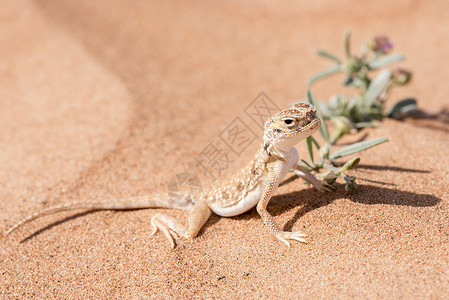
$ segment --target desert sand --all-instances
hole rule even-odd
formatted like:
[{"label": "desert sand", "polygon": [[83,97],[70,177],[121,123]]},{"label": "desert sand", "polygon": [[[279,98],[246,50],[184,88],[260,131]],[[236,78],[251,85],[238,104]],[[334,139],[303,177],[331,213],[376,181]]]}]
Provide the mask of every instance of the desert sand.
[{"label": "desert sand", "polygon": [[[360,185],[356,195],[347,195],[340,183],[334,193],[319,193],[292,176],[278,189],[269,209],[283,229],[307,233],[309,244],[294,243],[288,248],[267,233],[255,209],[235,218],[212,217],[195,240],[180,239],[173,251],[162,233],[151,237],[150,217],[159,211],[184,220],[187,212],[157,209],[89,212],[77,211],[48,216],[26,225],[8,237],[0,236],[0,299],[31,298],[91,299],[130,298],[176,299],[191,298],[296,298],[443,299],[449,297],[449,127],[446,116],[449,103],[449,36],[448,1],[288,1],[281,4],[275,1],[71,1],[22,1],[1,1],[0,7],[0,230],[6,229],[23,217],[41,208],[77,200],[116,198],[165,191],[170,180],[185,169],[236,118],[249,123],[245,109],[263,91],[280,109],[306,96],[306,79],[331,63],[316,56],[316,49],[327,49],[343,56],[342,38],[345,30],[351,29],[355,52],[362,40],[383,33],[395,43],[395,51],[407,57],[400,65],[414,72],[412,84],[395,89],[388,101],[389,105],[406,97],[416,97],[420,109],[436,118],[387,120],[380,126],[343,139],[347,144],[361,138],[389,137],[389,142],[361,153],[361,166],[352,172]],[[251,125],[257,139],[229,164],[230,174],[255,155],[262,132],[255,123]],[[316,84],[313,91],[321,101],[342,90],[340,76]],[[306,157],[304,144],[296,146],[301,156]]]}]

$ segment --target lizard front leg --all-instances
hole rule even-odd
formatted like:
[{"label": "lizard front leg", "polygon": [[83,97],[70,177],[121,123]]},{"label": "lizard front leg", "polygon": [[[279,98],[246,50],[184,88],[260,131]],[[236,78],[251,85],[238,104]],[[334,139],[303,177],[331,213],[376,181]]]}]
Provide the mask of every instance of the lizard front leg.
[{"label": "lizard front leg", "polygon": [[162,214],[158,213],[152,217],[151,222],[153,229],[152,236],[160,229],[165,235],[169,241],[172,248],[176,247],[173,238],[174,235],[180,235],[186,238],[192,238],[196,237],[203,226],[210,216],[212,211],[209,207],[205,201],[198,201],[194,205],[190,211],[188,219],[188,226],[187,228],[177,220],[169,216]]},{"label": "lizard front leg", "polygon": [[275,220],[267,210],[267,206],[271,198],[279,183],[280,179],[274,174],[267,178],[266,182],[261,198],[256,207],[257,211],[261,217],[264,224],[273,235],[279,240],[283,242],[288,246],[290,246],[289,240],[295,240],[300,242],[307,243],[307,242],[304,238],[306,235],[300,232],[286,232],[282,230]]},{"label": "lizard front leg", "polygon": [[300,167],[297,163],[292,168],[292,169],[296,175],[302,178],[314,186],[314,188],[321,192],[329,192],[335,189],[334,187],[326,182],[322,181],[318,179],[313,175],[309,172]]}]

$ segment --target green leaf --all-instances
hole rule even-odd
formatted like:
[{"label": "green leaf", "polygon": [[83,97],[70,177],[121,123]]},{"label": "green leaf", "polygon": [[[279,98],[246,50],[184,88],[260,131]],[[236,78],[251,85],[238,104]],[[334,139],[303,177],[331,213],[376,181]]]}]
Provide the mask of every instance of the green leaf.
[{"label": "green leaf", "polygon": [[354,126],[355,128],[360,129],[369,127],[370,128],[375,128],[379,127],[376,123],[370,122],[357,122],[359,123],[355,123]]},{"label": "green leaf", "polygon": [[338,176],[343,173],[341,171],[341,170],[333,166],[326,163],[324,163],[323,166],[324,169],[327,169],[332,171]]},{"label": "green leaf", "polygon": [[377,60],[378,58],[384,55],[385,54],[381,51],[376,51],[374,55],[371,59],[370,62]]},{"label": "green leaf", "polygon": [[318,150],[320,149],[320,145],[318,143],[313,137],[314,136],[310,136],[310,138],[313,143]]},{"label": "green leaf", "polygon": [[343,95],[337,94],[330,97],[328,106],[333,107],[331,108],[335,109],[339,107],[341,102],[340,99],[341,97],[342,99]]},{"label": "green leaf", "polygon": [[329,159],[330,148],[330,144],[328,143],[325,144],[320,148],[319,153],[321,159],[327,159],[325,160]]},{"label": "green leaf", "polygon": [[369,62],[369,68],[372,69],[377,69],[386,66],[395,62],[401,61],[404,60],[404,56],[400,54],[391,54],[389,55],[378,57]]},{"label": "green leaf", "polygon": [[332,110],[329,106],[328,103],[320,101],[317,101],[317,109],[320,110],[320,111],[323,116],[323,118],[328,118],[332,116],[333,115],[333,111]]},{"label": "green leaf", "polygon": [[398,102],[385,113],[386,116],[391,118],[395,118],[399,116],[412,110],[416,109],[417,105],[417,101],[416,100],[412,98],[408,98]]},{"label": "green leaf", "polygon": [[313,170],[315,168],[312,166],[306,161],[302,159],[301,159],[299,163],[298,161],[298,165],[299,165],[303,168],[309,171]]},{"label": "green leaf", "polygon": [[340,65],[336,65],[331,68],[320,72],[314,75],[308,80],[307,85],[310,86],[315,82],[326,77],[328,77],[336,74],[340,72],[341,71],[341,67]]},{"label": "green leaf", "polygon": [[[321,126],[320,126],[319,130],[324,139],[328,142],[329,142],[329,133],[323,117],[319,110],[317,108],[317,114],[321,122]],[[313,94],[311,90],[307,90],[307,95],[309,103],[317,107],[317,103]]]},{"label": "green leaf", "polygon": [[373,79],[368,88],[364,96],[364,99],[365,103],[368,108],[372,107],[377,98],[383,93],[389,83],[392,76],[392,71],[388,69],[384,69]]},{"label": "green leaf", "polygon": [[346,115],[352,115],[354,110],[357,108],[359,101],[355,98],[349,98],[347,103],[346,110]]},{"label": "green leaf", "polygon": [[339,64],[341,63],[341,60],[334,55],[328,52],[323,50],[321,50],[317,51],[317,53],[318,55],[332,60]]},{"label": "green leaf", "polygon": [[306,138],[307,146],[309,157],[312,163],[314,163],[313,150],[312,145],[313,147],[312,143],[311,136],[310,136]]},{"label": "green leaf", "polygon": [[384,137],[380,138],[379,138],[367,141],[359,142],[340,149],[334,153],[330,155],[330,159],[332,160],[346,156],[350,155],[357,152],[368,149],[380,144],[388,141],[388,138]]},{"label": "green leaf", "polygon": [[349,59],[351,57],[350,46],[350,39],[351,33],[349,30],[345,32],[344,42],[345,44],[345,54],[347,59]]}]

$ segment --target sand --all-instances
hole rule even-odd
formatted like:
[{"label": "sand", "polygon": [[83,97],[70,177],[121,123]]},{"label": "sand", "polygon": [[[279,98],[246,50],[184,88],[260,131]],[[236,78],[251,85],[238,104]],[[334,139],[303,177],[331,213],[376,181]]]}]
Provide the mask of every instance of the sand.
[{"label": "sand", "polygon": [[[218,2],[196,1],[1,1],[0,7],[0,223],[4,230],[23,217],[43,207],[78,200],[115,198],[164,191],[172,177],[184,171],[235,119],[247,123],[259,139],[262,131],[244,111],[262,91],[281,109],[306,96],[306,79],[331,63],[315,56],[316,49],[328,49],[343,56],[342,37],[345,30],[352,29],[354,50],[364,38],[386,33],[394,42],[396,51],[407,56],[402,66],[414,71],[413,83],[395,90],[388,101],[389,105],[405,97],[417,98],[421,110],[440,117],[404,121],[386,120],[381,126],[344,139],[351,143],[366,133],[368,138],[387,136],[390,142],[361,153],[361,166],[355,171],[360,187],[356,194],[347,196],[341,184],[334,193],[322,194],[303,184],[302,180],[291,178],[279,188],[268,209],[284,229],[308,233],[309,245],[294,243],[289,249],[266,232],[255,209],[237,218],[212,216],[196,240],[180,240],[173,251],[162,233],[151,237],[150,217],[161,209],[118,212],[69,212],[46,217],[27,225],[7,238],[0,236],[0,298],[63,298],[67,299],[106,298],[325,298],[444,299],[449,289],[449,168],[449,126],[447,121],[449,69],[446,65],[449,51],[449,4],[444,1],[336,1],[284,2],[281,6],[274,1]],[[341,76],[316,85],[313,90],[322,101],[341,90]],[[231,161],[226,172],[231,173],[252,157],[260,142],[255,140]],[[184,211],[164,210],[168,215],[185,219]],[[301,156],[306,156],[304,145],[297,145]]]}]

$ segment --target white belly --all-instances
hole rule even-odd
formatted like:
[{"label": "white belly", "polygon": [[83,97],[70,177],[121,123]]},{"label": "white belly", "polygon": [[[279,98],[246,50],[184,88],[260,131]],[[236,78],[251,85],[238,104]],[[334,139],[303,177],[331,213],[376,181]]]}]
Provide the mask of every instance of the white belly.
[{"label": "white belly", "polygon": [[227,207],[222,207],[219,205],[210,205],[213,212],[220,216],[226,217],[230,217],[238,215],[246,212],[257,205],[258,202],[261,197],[263,189],[262,183],[258,185],[257,184],[256,188],[251,191],[247,194],[245,198],[238,202],[234,205]]},{"label": "white belly", "polygon": [[[265,184],[265,180],[261,180],[260,183],[241,200],[233,205],[224,207],[218,202],[211,203],[210,206],[214,213],[221,216],[228,217],[236,216],[245,212],[256,206],[261,198],[262,194]],[[296,149],[292,147],[288,153],[284,157],[286,162],[280,162],[280,167],[277,171],[278,173],[276,174],[277,180],[273,190],[271,191],[273,194],[282,179],[287,173],[291,168],[291,167],[297,163],[298,159],[298,154]]]}]

